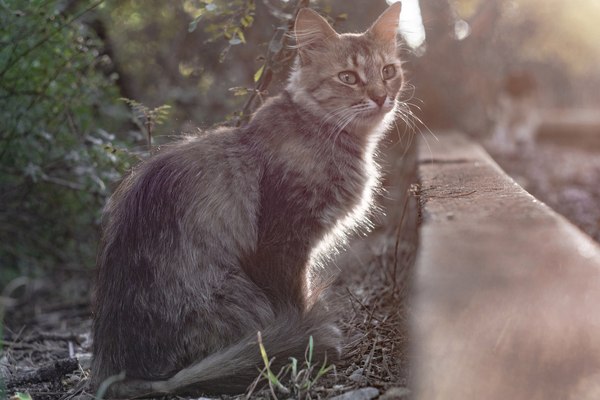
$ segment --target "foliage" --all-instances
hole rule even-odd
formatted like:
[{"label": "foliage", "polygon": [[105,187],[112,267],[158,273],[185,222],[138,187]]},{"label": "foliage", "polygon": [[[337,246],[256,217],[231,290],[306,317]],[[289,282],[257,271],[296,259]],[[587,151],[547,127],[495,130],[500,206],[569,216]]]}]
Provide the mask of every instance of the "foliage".
[{"label": "foliage", "polygon": [[[222,121],[225,107],[235,106],[235,102],[229,102],[227,90],[232,74],[241,74],[239,69],[227,64],[227,69],[218,61],[219,55],[229,43],[223,38],[213,38],[206,31],[213,16],[205,15],[194,32],[189,32],[188,27],[195,16],[193,2],[184,0],[164,2],[159,6],[149,6],[146,0],[128,0],[126,1],[112,1],[102,10],[103,20],[106,25],[107,36],[104,40],[114,53],[114,58],[123,82],[121,94],[125,97],[141,102],[151,108],[164,104],[173,105],[170,121],[166,122],[165,130],[177,132],[182,128],[182,122],[190,121],[193,126],[205,126]],[[235,46],[236,50],[245,46]]]},{"label": "foliage", "polygon": [[170,121],[166,123],[165,130],[180,131],[183,125],[207,127],[230,119],[233,124],[238,120],[231,118],[233,110],[243,110],[249,96],[263,96],[268,93],[256,93],[251,83],[261,79],[266,83],[273,78],[275,93],[286,78],[291,59],[281,60],[280,68],[270,71],[264,68],[269,54],[288,53],[282,47],[287,39],[284,34],[299,2],[279,0],[261,1],[239,0],[181,0],[169,2],[157,7],[150,7],[144,0],[128,0],[110,3],[104,10],[109,43],[114,50],[116,60],[120,60],[120,75],[126,77],[129,87],[124,96],[137,100],[151,107],[162,104],[173,105]]},{"label": "foliage", "polygon": [[189,13],[195,15],[194,19],[189,23],[189,31],[192,32],[197,29],[198,23],[202,20],[211,22],[204,29],[210,36],[208,40],[213,41],[219,38],[223,38],[227,40],[229,44],[220,52],[219,61],[223,62],[232,46],[246,43],[244,31],[253,25],[256,6],[254,0],[237,0],[226,2],[211,0],[202,0],[198,1],[189,1],[184,3],[185,10]]},{"label": "foliage", "polygon": [[123,121],[116,103],[117,94],[113,80],[100,71],[111,61],[101,54],[101,44],[80,20],[82,16],[100,5],[101,1],[85,2],[84,7],[70,13],[62,12],[58,0],[5,0],[0,3],[0,118],[3,122],[0,131],[0,244],[0,286],[16,275],[34,275],[40,268],[49,269],[60,263],[66,266],[89,266],[94,257],[100,211],[113,183],[128,166],[126,159],[115,153],[104,150],[116,140],[114,135],[101,128],[110,129]]},{"label": "foliage", "polygon": [[29,393],[25,393],[17,392],[11,397],[11,400],[32,400],[32,398],[30,394]]},{"label": "foliage", "polygon": [[156,126],[164,123],[168,116],[171,106],[169,105],[163,105],[151,109],[143,104],[134,100],[125,98],[121,98],[125,103],[131,107],[133,113],[132,118],[134,122],[147,139],[147,146],[150,151],[152,148],[152,144],[153,132]]},{"label": "foliage", "polygon": [[[239,76],[240,66],[248,71],[246,80],[266,89],[277,63],[263,59],[223,67],[217,59],[227,53],[238,59],[252,58],[264,51],[254,46],[240,46],[254,33],[256,6],[253,0],[179,0],[155,8],[140,0],[114,1],[0,0],[0,115],[4,123],[0,130],[0,227],[0,262],[3,266],[0,276],[0,287],[18,276],[32,276],[53,271],[56,266],[81,269],[92,265],[99,234],[100,212],[114,184],[131,165],[146,156],[148,152],[125,145],[123,132],[130,131],[132,139],[151,141],[157,125],[166,122],[166,129],[180,131],[182,120],[208,123],[220,121],[233,109],[242,109],[244,97],[254,100],[256,88],[235,96],[226,90],[233,85],[223,75]],[[278,42],[270,45],[266,56],[281,50],[285,30],[276,27],[289,22],[297,2],[283,2],[272,10],[282,11],[275,18],[263,8],[259,38],[252,37],[254,42],[266,41],[275,31]],[[217,112],[201,105],[219,102],[228,105]],[[251,111],[252,101],[246,101],[245,111]],[[197,48],[202,48],[205,57],[198,58]],[[131,108],[129,115],[119,97]],[[205,96],[209,90],[217,95]]]},{"label": "foliage", "polygon": [[[208,123],[221,121],[233,108],[251,112],[254,98],[266,93],[273,71],[291,59],[269,61],[275,54],[284,54],[284,34],[298,2],[283,2],[268,13],[263,7],[260,26],[255,23],[257,4],[252,0],[182,0],[151,8],[147,2],[136,0],[122,1],[0,0],[0,115],[5,122],[0,129],[0,227],[0,262],[3,266],[0,276],[0,287],[17,276],[32,276],[53,271],[56,266],[81,269],[92,265],[99,234],[100,212],[114,184],[131,165],[149,153],[123,144],[123,132],[130,131],[132,138],[151,141],[157,125],[167,122],[167,129],[180,131],[182,119]],[[245,90],[234,97],[227,89],[233,85],[222,75],[240,76],[240,66],[248,72],[246,80],[261,88]],[[267,55],[252,62],[232,63],[226,69],[217,61],[227,53],[239,60],[253,58],[262,53]],[[267,42],[274,32],[276,41],[271,40],[266,52],[254,46],[243,46],[249,34],[255,43]],[[228,105],[217,112],[201,105],[219,102]],[[260,35],[255,38],[253,26],[259,28]],[[204,57],[198,58],[197,48],[202,48]],[[126,114],[125,103],[131,108],[131,115]],[[205,96],[209,89],[214,96]]]},{"label": "foliage", "polygon": [[311,335],[306,349],[304,363],[299,366],[298,360],[292,357],[289,364],[282,368],[277,375],[272,371],[271,367],[272,361],[268,357],[266,349],[262,341],[262,337],[259,331],[257,335],[260,353],[263,362],[265,366],[259,377],[250,388],[245,398],[249,398],[259,382],[261,378],[267,381],[272,398],[277,399],[276,392],[283,393],[286,397],[300,399],[310,397],[310,391],[320,379],[333,369],[333,365],[328,365],[326,360],[319,366],[313,362],[314,344],[314,340]]}]

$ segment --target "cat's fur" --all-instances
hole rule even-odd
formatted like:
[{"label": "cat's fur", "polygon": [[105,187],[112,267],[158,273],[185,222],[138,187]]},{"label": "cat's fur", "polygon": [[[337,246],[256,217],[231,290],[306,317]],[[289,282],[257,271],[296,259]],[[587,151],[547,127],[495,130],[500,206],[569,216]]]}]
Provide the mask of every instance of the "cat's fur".
[{"label": "cat's fur", "polygon": [[[295,30],[300,56],[286,90],[261,107],[246,127],[221,129],[190,138],[167,148],[137,168],[120,186],[107,206],[105,228],[97,263],[98,269],[94,305],[92,387],[97,387],[106,379],[125,370],[126,379],[111,386],[109,394],[114,397],[133,397],[163,393],[242,392],[257,375],[262,362],[256,337],[259,330],[269,357],[276,357],[274,368],[287,362],[289,357],[303,358],[310,334],[314,339],[315,359],[334,359],[340,351],[340,333],[309,278],[316,276],[315,260],[326,243],[365,222],[378,176],[372,153],[393,117],[403,77],[395,45],[400,3],[387,9],[365,34],[337,34],[319,14],[305,8],[298,13]],[[341,71],[354,71],[361,81],[353,85],[341,82]],[[383,80],[382,68],[391,63],[397,71],[393,79]]]}]

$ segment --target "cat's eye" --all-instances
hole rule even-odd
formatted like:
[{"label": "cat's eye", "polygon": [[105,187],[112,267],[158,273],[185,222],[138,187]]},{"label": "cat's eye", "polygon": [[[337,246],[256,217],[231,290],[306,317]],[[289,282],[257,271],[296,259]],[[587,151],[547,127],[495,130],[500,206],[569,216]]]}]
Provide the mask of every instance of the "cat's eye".
[{"label": "cat's eye", "polygon": [[388,64],[390,65],[387,65],[382,69],[383,79],[386,80],[390,79],[396,76],[396,69],[394,65],[392,64]]},{"label": "cat's eye", "polygon": [[338,74],[339,79],[344,83],[351,85],[355,85],[358,81],[358,77],[356,73],[351,71],[343,71]]}]

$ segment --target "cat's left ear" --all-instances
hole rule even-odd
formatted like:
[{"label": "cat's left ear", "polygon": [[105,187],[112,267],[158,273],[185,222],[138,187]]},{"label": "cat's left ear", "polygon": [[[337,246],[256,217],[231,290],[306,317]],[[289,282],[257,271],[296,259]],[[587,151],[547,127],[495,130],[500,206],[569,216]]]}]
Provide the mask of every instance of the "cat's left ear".
[{"label": "cat's left ear", "polygon": [[308,8],[303,8],[299,10],[295,23],[294,32],[301,61],[306,63],[311,57],[311,52],[324,48],[326,43],[332,40],[336,40],[339,36],[324,18],[314,11]]},{"label": "cat's left ear", "polygon": [[387,8],[379,17],[368,30],[367,32],[379,40],[388,42],[391,41],[396,41],[397,31],[398,31],[399,19],[401,8],[401,2],[396,2]]}]

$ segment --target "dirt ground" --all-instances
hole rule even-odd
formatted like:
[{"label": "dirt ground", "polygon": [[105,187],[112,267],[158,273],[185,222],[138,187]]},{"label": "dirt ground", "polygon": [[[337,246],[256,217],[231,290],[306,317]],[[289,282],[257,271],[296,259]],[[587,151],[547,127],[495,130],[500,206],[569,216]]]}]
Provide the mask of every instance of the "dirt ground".
[{"label": "dirt ground", "polygon": [[521,149],[511,154],[495,152],[493,146],[487,149],[502,168],[530,193],[564,216],[597,241],[600,242],[600,149],[591,147],[586,148],[547,143],[536,143],[530,147]]},{"label": "dirt ground", "polygon": [[[356,238],[334,261],[341,274],[331,289],[331,298],[340,311],[339,323],[346,337],[342,360],[328,373],[313,384],[310,390],[287,393],[269,388],[265,379],[260,380],[255,388],[241,398],[300,398],[319,399],[330,398],[346,393],[349,398],[399,398],[405,393],[409,374],[408,357],[407,310],[405,304],[408,277],[416,249],[416,208],[414,198],[409,195],[410,184],[414,181],[414,152],[404,150],[400,144],[389,144],[383,168],[389,172],[385,180],[386,191],[379,200],[387,211],[376,216],[377,228],[366,236]],[[83,267],[79,270],[58,271],[54,276],[36,280],[23,280],[14,291],[15,302],[6,309],[3,350],[0,356],[0,377],[5,380],[7,398],[18,392],[27,393],[34,399],[47,400],[68,399],[85,392],[85,384],[88,378],[92,344],[90,336],[91,320],[89,300],[91,270]]]}]

